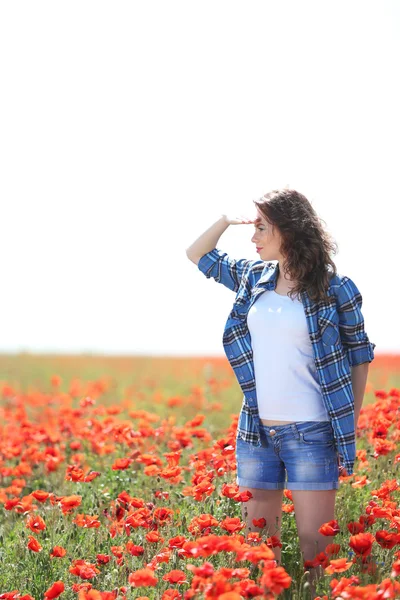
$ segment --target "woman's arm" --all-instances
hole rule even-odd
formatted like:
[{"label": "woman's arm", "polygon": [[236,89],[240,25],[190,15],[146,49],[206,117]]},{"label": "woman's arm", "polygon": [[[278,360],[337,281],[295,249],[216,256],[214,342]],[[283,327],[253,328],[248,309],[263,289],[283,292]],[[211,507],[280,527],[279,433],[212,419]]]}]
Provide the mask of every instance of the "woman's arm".
[{"label": "woman's arm", "polygon": [[370,342],[364,326],[364,318],[361,310],[362,306],[362,295],[354,282],[346,276],[337,290],[337,306],[339,318],[339,327],[341,340],[348,357],[350,366],[354,367],[361,364],[371,362],[374,358],[374,353],[375,343]]},{"label": "woman's arm", "polygon": [[254,219],[250,219],[244,216],[238,217],[231,217],[227,215],[222,215],[219,219],[196,240],[186,251],[188,258],[197,265],[199,270],[208,278],[214,278],[215,281],[224,285],[229,289],[233,291],[238,291],[244,271],[247,267],[255,262],[261,262],[244,259],[234,259],[229,257],[227,253],[215,247],[220,237],[230,224],[249,224],[254,223]]},{"label": "woman's arm", "polygon": [[203,233],[186,249],[186,253],[189,259],[197,265],[201,257],[215,248],[223,232],[230,226],[224,214],[220,218]]},{"label": "woman's arm", "polygon": [[352,386],[354,398],[354,416],[355,430],[357,429],[357,425],[359,416],[363,401],[367,380],[369,368],[369,362],[364,362],[366,363],[356,365],[351,367],[351,372]]}]

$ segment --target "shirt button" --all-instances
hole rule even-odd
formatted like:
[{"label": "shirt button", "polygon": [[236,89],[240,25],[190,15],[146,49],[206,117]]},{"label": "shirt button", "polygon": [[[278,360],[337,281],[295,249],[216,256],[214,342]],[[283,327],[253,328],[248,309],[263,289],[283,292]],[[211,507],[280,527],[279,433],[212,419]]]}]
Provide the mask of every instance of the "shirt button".
[{"label": "shirt button", "polygon": [[243,380],[245,378],[242,376],[240,376],[240,380]]},{"label": "shirt button", "polygon": [[231,353],[230,358],[233,358],[233,355]]}]

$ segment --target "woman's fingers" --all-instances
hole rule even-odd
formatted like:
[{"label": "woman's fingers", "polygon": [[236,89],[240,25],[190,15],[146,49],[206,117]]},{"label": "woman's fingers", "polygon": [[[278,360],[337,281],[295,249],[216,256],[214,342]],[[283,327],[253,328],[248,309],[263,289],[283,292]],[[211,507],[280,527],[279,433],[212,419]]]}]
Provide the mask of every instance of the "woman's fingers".
[{"label": "woman's fingers", "polygon": [[348,476],[348,474],[346,469],[342,464],[341,466],[340,457],[338,454],[338,460],[339,472],[339,476]]}]

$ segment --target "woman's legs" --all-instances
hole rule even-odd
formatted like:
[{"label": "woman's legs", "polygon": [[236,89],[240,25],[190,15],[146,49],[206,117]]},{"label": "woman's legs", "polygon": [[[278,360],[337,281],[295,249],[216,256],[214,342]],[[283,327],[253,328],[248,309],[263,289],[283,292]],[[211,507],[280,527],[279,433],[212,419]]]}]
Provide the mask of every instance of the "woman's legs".
[{"label": "woman's legs", "polygon": [[[329,490],[292,490],[295,517],[300,547],[304,560],[313,560],[317,554],[325,550],[327,545],[334,542],[334,536],[325,536],[318,532],[322,524],[335,519],[335,504],[337,488]],[[253,519],[265,518],[266,524],[265,537],[275,535],[281,541],[281,527],[283,490],[266,490],[239,486],[239,492],[249,490],[253,497],[247,502],[241,502],[242,518],[246,523],[246,535],[259,529],[252,524]],[[325,575],[322,567],[306,569],[310,571],[310,586],[311,598],[315,598],[316,580]],[[273,550],[277,564],[281,566],[281,548],[276,546]]]},{"label": "woman's legs", "polygon": [[[266,522],[266,529],[262,531],[262,535],[268,537],[275,535],[281,540],[281,523],[283,495],[283,489],[272,490],[244,487],[239,485],[239,492],[249,490],[253,496],[248,502],[241,502],[242,518],[246,523],[246,534],[250,532],[261,531],[251,523],[253,519],[265,518]],[[272,549],[279,566],[281,561],[281,547],[276,547]]]},{"label": "woman's legs", "polygon": [[[256,482],[276,482],[277,487],[285,483],[285,468],[287,477],[286,486],[292,493],[300,548],[304,560],[313,560],[318,553],[324,551],[327,545],[333,542],[335,536],[324,536],[317,531],[322,524],[335,518],[335,502],[338,483],[338,467],[332,425],[327,422],[296,422],[287,426],[263,427],[268,443],[266,447],[257,447],[244,443],[239,437],[237,441],[237,459],[238,469],[239,491],[250,490],[253,496],[248,502],[241,504],[243,520],[247,523],[247,531],[256,531],[251,520],[263,518],[267,520],[268,536],[276,535],[281,540],[281,526],[283,489],[262,489],[254,486]],[[311,595],[314,597],[316,579],[325,574],[322,567],[308,569]],[[273,548],[276,561],[281,564],[281,548]],[[311,489],[325,487],[329,489]]]},{"label": "woman's legs", "polygon": [[[329,490],[292,490],[292,495],[297,528],[301,552],[304,554],[304,560],[313,560],[317,554],[325,550],[327,545],[334,542],[334,536],[325,536],[318,532],[322,524],[335,519],[335,502],[337,489],[331,489]],[[309,569],[312,594],[315,593],[315,584],[316,580],[324,575],[323,567]]]}]

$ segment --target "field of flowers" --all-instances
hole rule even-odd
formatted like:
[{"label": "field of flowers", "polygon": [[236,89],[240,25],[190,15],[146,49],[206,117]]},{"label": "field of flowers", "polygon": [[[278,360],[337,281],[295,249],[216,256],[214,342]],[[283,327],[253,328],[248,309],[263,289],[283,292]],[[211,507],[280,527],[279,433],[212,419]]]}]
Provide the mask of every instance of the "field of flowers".
[{"label": "field of flowers", "polygon": [[306,567],[321,565],[324,575],[317,583],[319,598],[358,598],[367,599],[400,598],[400,519],[398,470],[400,461],[400,356],[377,356],[370,367],[367,389],[357,429],[357,456],[354,475],[340,478],[335,520],[323,525],[320,532],[336,540],[316,556],[313,564],[304,565],[299,548],[291,491],[284,495],[281,546],[281,566],[276,563],[273,549],[280,540],[265,535],[261,518],[247,534],[241,507],[250,497],[236,486],[235,436],[242,394],[226,358],[154,358],[82,356],[39,356],[24,354],[16,356],[0,355],[0,599],[39,600],[56,598],[86,600],[140,599],[149,600],[310,598]]}]

